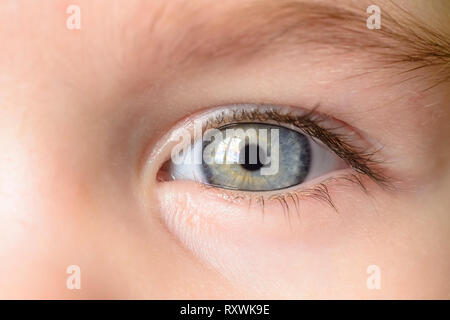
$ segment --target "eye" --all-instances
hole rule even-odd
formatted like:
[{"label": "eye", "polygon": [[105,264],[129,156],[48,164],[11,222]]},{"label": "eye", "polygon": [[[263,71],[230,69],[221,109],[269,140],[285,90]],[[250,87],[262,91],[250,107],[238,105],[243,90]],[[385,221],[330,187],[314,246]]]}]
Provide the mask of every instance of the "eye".
[{"label": "eye", "polygon": [[166,168],[168,174],[172,180],[192,180],[216,187],[244,191],[271,191],[284,189],[296,186],[334,171],[349,167],[346,163],[322,143],[300,131],[281,125],[245,122],[228,124],[215,129],[210,129],[205,132],[200,139],[195,140],[181,151],[175,154]]},{"label": "eye", "polygon": [[[324,237],[336,232],[335,226],[340,226],[343,220],[335,214],[347,209],[347,203],[364,204],[363,198],[375,189],[375,183],[384,183],[386,170],[372,140],[362,132],[343,122],[321,113],[316,109],[308,110],[298,107],[241,104],[215,107],[190,115],[183,119],[161,138],[150,157],[147,178],[154,187],[146,189],[156,196],[161,219],[169,231],[188,249],[196,255],[220,270],[232,273],[243,265],[251,265],[267,252],[274,251],[273,261],[279,261],[280,252],[298,242],[302,246],[323,233]],[[230,265],[233,269],[227,269],[229,261],[236,261],[237,266]],[[264,255],[262,265],[266,266],[267,260]],[[292,216],[300,218],[295,221]]]}]

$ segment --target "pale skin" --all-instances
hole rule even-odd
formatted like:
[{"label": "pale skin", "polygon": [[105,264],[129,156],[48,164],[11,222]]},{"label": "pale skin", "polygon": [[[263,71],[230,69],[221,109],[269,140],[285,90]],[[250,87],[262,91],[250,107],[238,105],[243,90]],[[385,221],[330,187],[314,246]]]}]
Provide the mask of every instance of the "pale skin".
[{"label": "pale skin", "polygon": [[[244,61],[206,51],[188,59],[182,55],[189,49],[184,45],[176,46],[184,29],[201,21],[196,38],[215,44],[241,25],[226,23],[226,12],[238,12],[245,1],[227,1],[219,5],[207,0],[180,1],[29,1],[9,0],[0,3],[0,151],[0,298],[22,298],[221,299],[240,298],[295,299],[354,298],[359,299],[450,298],[450,126],[450,84],[443,83],[430,89],[426,75],[434,69],[420,69],[402,78],[398,70],[386,68],[356,78],[353,73],[373,66],[373,57],[356,49],[339,55],[329,48],[317,52],[314,43],[250,57]],[[397,181],[395,189],[383,189],[366,177],[367,195],[354,185],[330,184],[329,188],[339,213],[323,203],[308,198],[300,202],[301,215],[287,220],[279,203],[267,202],[263,219],[257,205],[224,199],[225,190],[205,189],[193,181],[158,182],[157,173],[170,156],[171,147],[166,138],[183,120],[197,112],[235,103],[261,103],[310,109],[320,103],[321,111],[357,129],[382,146],[383,169]],[[447,29],[448,8],[438,1],[428,7],[424,1],[404,1],[400,3],[440,29]],[[81,30],[68,30],[66,7],[76,3],[81,9]],[[68,265],[81,266],[81,290],[69,290],[66,286]],[[367,267],[376,264],[381,272],[381,289],[367,288]],[[367,17],[366,6],[360,4],[362,17]]]}]

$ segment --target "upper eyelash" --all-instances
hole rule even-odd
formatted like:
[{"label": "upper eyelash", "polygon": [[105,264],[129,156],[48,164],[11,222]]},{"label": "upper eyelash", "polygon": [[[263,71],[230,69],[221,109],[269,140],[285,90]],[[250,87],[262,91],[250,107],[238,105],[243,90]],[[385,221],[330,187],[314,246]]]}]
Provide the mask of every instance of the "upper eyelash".
[{"label": "upper eyelash", "polygon": [[392,187],[391,179],[383,173],[380,167],[382,161],[376,157],[380,150],[373,150],[367,151],[352,145],[350,137],[344,134],[335,132],[337,128],[325,128],[319,124],[325,120],[317,114],[318,106],[304,114],[298,115],[291,112],[280,112],[276,107],[263,105],[255,105],[252,109],[239,108],[239,105],[234,105],[233,109],[224,110],[217,113],[212,117],[207,118],[204,125],[204,130],[220,127],[228,124],[246,121],[257,121],[264,122],[271,121],[281,126],[286,125],[291,125],[310,137],[319,140],[357,172],[365,175],[378,184],[389,189]]}]

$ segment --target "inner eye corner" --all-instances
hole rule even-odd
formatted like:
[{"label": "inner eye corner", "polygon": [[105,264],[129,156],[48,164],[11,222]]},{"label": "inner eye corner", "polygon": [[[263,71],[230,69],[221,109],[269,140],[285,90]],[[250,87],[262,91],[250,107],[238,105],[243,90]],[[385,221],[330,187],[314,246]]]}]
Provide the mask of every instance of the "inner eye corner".
[{"label": "inner eye corner", "polygon": [[171,160],[169,159],[170,160],[166,160],[158,169],[156,173],[156,181],[159,182],[167,182],[172,180],[172,177],[170,173],[171,167]]}]

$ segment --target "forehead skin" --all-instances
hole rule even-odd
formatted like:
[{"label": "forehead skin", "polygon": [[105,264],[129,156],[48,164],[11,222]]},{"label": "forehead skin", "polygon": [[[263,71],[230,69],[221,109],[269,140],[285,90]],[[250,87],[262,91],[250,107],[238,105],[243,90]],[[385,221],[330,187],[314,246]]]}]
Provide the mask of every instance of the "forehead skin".
[{"label": "forehead skin", "polygon": [[[294,61],[308,80],[321,87],[305,84],[306,79],[295,78],[307,105],[325,92],[331,96],[359,96],[358,85],[370,93],[366,108],[374,114],[352,114],[357,108],[352,99],[324,98],[331,106],[346,104],[348,109],[331,110],[349,122],[362,124],[369,133],[385,128],[395,154],[414,155],[402,163],[403,172],[418,170],[422,181],[437,181],[425,186],[421,195],[422,212],[438,212],[436,220],[433,214],[420,216],[421,222],[410,229],[397,220],[385,222],[406,238],[429,228],[438,243],[448,243],[448,196],[450,173],[448,169],[449,149],[445,138],[450,134],[448,105],[449,97],[448,85],[422,93],[423,81],[389,78],[394,84],[381,93],[371,87],[386,80],[388,71],[373,75],[370,81],[360,80],[333,83],[362,65],[360,73],[374,60],[372,51],[351,50],[349,56],[336,58],[343,65],[335,66],[334,53],[339,49],[329,43],[316,54],[316,44],[305,43],[305,50],[292,47],[292,40],[277,46],[266,46],[272,30],[265,22],[266,17],[276,20],[273,1],[258,1],[256,8],[244,1],[109,0],[57,1],[8,0],[0,3],[0,128],[0,274],[9,276],[0,278],[0,297],[23,297],[24,291],[30,297],[75,297],[65,287],[66,275],[63,270],[75,261],[83,267],[88,287],[76,297],[217,298],[246,296],[177,246],[164,228],[143,213],[135,169],[144,146],[158,137],[176,121],[194,111],[204,102],[200,96],[214,103],[230,102],[229,91],[237,102],[256,100],[289,104],[298,97],[270,82],[257,84],[263,92],[251,93],[255,79],[269,79],[289,75]],[[401,3],[437,29],[448,32],[448,1],[405,1]],[[81,30],[66,29],[67,7],[75,3],[81,7]],[[448,256],[437,246],[422,256],[435,258],[438,266],[448,265]],[[365,18],[365,8],[374,1],[339,1],[340,5],[360,9]],[[442,279],[431,277],[422,294],[429,297]],[[247,30],[262,31],[266,38],[261,44],[251,37],[244,37]],[[301,39],[319,38],[302,29],[299,33]],[[436,71],[428,70],[404,76],[410,78]],[[403,287],[415,289],[414,284],[422,279],[413,279]],[[304,1],[308,3],[335,4],[336,1]],[[249,12],[262,13],[247,22]],[[287,62],[280,58],[289,46]],[[311,64],[327,72],[308,70]],[[400,98],[396,92],[400,88],[408,94]],[[420,161],[427,163],[426,169],[417,168]],[[379,103],[390,102],[387,112]],[[439,295],[448,292],[443,283]],[[205,293],[210,283],[216,289]],[[314,26],[315,32],[320,34],[320,26]],[[417,244],[412,238],[407,247]],[[409,217],[407,208],[401,217]],[[151,233],[145,228],[153,223]]]},{"label": "forehead skin", "polygon": [[[188,59],[193,51],[196,56],[207,59],[219,55],[216,51],[228,53],[235,51],[242,55],[241,50],[233,50],[256,41],[249,34],[259,38],[273,30],[282,30],[272,36],[280,36],[286,24],[285,20],[306,21],[297,29],[303,29],[303,34],[297,36],[301,39],[312,33],[311,38],[335,37],[334,29],[340,30],[340,26],[351,28],[354,17],[349,16],[347,20],[332,21],[334,12],[341,8],[350,10],[358,16],[362,11],[360,19],[363,24],[366,17],[364,11],[371,2],[363,1],[343,1],[336,10],[334,1],[278,1],[264,0],[213,2],[208,0],[186,1],[142,0],[126,1],[81,1],[77,2],[81,9],[82,32],[72,32],[60,26],[65,26],[67,17],[65,10],[73,2],[67,1],[43,1],[39,3],[25,0],[4,2],[1,13],[5,16],[12,15],[17,19],[11,20],[1,20],[6,24],[1,33],[2,39],[7,40],[9,45],[2,51],[3,61],[9,61],[2,66],[17,70],[14,64],[26,56],[27,63],[20,68],[24,72],[32,68],[58,68],[69,74],[74,73],[80,77],[88,75],[117,80],[131,74],[134,78],[145,69],[155,73],[159,76],[172,66]],[[439,30],[448,32],[448,24],[444,23],[448,17],[448,3],[444,1],[433,1],[432,6],[421,1],[397,1],[411,12]],[[384,13],[395,16],[400,15],[401,10],[384,1],[377,3],[388,11]],[[292,3],[298,3],[297,17],[282,16],[287,7],[293,7]],[[316,27],[314,22],[319,17],[324,18],[324,24],[330,24],[331,28],[322,30],[320,25]],[[323,13],[317,14],[315,6],[322,6]],[[118,73],[106,75],[104,71],[112,69]],[[372,38],[370,32],[361,36]],[[85,68],[73,68],[74,64]],[[307,13],[312,13],[312,19]],[[196,68],[197,64],[190,67]]]}]

